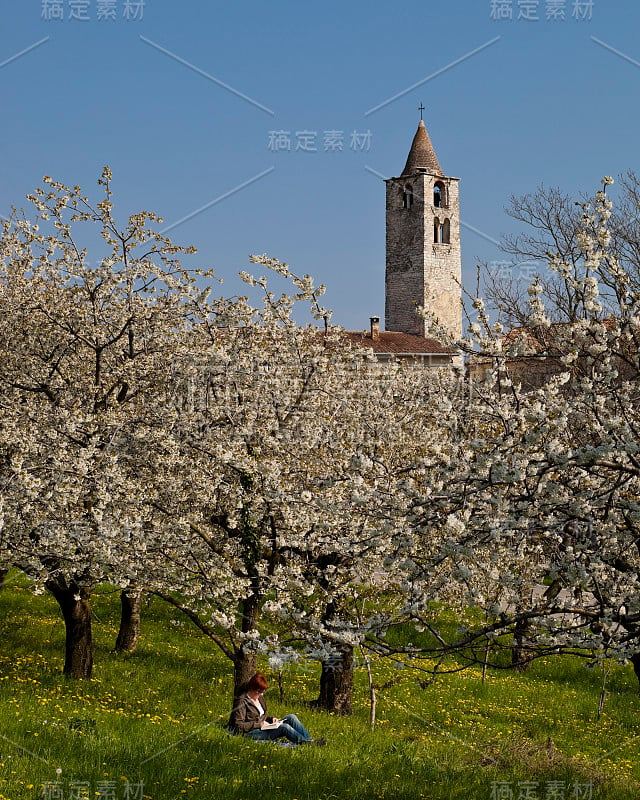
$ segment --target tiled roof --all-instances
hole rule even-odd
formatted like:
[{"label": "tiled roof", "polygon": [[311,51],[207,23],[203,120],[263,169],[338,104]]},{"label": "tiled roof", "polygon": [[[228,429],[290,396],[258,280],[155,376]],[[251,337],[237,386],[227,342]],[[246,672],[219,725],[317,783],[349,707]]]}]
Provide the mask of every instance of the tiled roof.
[{"label": "tiled roof", "polygon": [[353,344],[371,348],[375,354],[406,354],[425,355],[429,354],[436,355],[454,355],[458,352],[453,348],[444,345],[434,339],[393,331],[380,331],[377,338],[373,339],[369,331],[344,331],[344,336]]},{"label": "tiled roof", "polygon": [[402,176],[415,174],[419,169],[426,169],[430,174],[444,175],[442,171],[423,120],[421,120],[413,140],[413,141]]},{"label": "tiled roof", "polygon": [[[560,336],[560,343],[564,344],[562,337],[563,330],[570,330],[573,323],[566,321],[564,322],[552,322],[549,326],[536,325],[515,327],[503,335],[503,343],[508,346],[524,340],[530,350],[529,355],[540,354],[557,355],[561,353],[558,349],[558,336]],[[612,318],[606,318],[600,321],[607,328],[612,328],[617,321]],[[526,353],[522,357],[526,358]]]}]

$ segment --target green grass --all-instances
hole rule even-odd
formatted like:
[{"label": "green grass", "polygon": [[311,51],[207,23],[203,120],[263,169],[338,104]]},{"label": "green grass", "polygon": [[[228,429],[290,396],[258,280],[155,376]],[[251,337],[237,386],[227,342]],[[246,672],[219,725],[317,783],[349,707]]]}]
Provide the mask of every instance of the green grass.
[{"label": "green grass", "polygon": [[[398,677],[397,684],[379,693],[377,729],[370,731],[365,669],[357,669],[354,716],[345,720],[309,710],[304,703],[317,694],[317,666],[295,667],[284,674],[285,701],[280,704],[273,679],[269,707],[276,715],[296,711],[315,736],[326,735],[327,747],[282,748],[227,735],[224,729],[230,706],[231,668],[215,647],[172,610],[154,600],[145,607],[139,652],[121,657],[110,652],[117,632],[118,594],[105,589],[95,599],[95,679],[87,682],[65,680],[62,674],[64,627],[52,598],[32,595],[24,578],[15,575],[0,593],[0,800],[70,799],[84,786],[88,796],[109,800],[132,798],[208,800],[265,797],[311,800],[319,798],[418,800],[492,800],[492,782],[502,781],[518,798],[520,782],[537,783],[535,797],[543,800],[555,785],[556,798],[574,799],[576,783],[593,786],[591,797],[601,800],[635,800],[640,794],[640,765],[635,757],[640,735],[640,694],[631,668],[614,666],[608,682],[609,696],[601,719],[596,717],[603,672],[586,670],[579,659],[539,662],[525,676],[508,671],[490,672],[485,684],[475,669],[441,678],[424,690],[415,671],[383,663],[374,665],[379,683]],[[577,797],[589,797],[586,788]]]}]

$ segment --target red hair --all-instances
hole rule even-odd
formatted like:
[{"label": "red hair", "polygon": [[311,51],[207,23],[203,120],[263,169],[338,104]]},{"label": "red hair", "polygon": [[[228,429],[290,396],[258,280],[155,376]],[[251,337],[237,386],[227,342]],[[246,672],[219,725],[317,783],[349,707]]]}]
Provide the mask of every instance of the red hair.
[{"label": "red hair", "polygon": [[268,683],[265,677],[261,673],[257,672],[250,679],[247,685],[248,691],[254,691],[263,692],[267,689]]}]

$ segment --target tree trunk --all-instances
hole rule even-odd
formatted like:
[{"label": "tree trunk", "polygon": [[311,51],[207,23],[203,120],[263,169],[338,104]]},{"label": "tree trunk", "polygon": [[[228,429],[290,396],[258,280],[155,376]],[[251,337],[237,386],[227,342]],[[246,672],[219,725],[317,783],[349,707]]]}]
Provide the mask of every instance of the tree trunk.
[{"label": "tree trunk", "polygon": [[[233,657],[234,669],[234,705],[239,695],[246,691],[248,681],[256,672],[257,660],[256,653],[245,650],[244,645],[236,649]],[[260,614],[259,587],[259,578],[255,575],[252,580],[253,586],[253,592],[241,601],[238,609],[240,620],[241,633],[246,634],[254,630]]]},{"label": "tree trunk", "polygon": [[255,653],[247,652],[242,647],[237,650],[233,660],[234,666],[234,705],[240,695],[246,691],[249,679],[255,674],[257,662]]},{"label": "tree trunk", "polygon": [[512,648],[512,666],[520,673],[524,672],[530,668],[532,651],[533,644],[528,636],[531,626],[529,620],[521,620],[516,623],[514,634],[514,642]]},{"label": "tree trunk", "polygon": [[46,582],[46,586],[59,604],[65,624],[66,635],[64,673],[69,677],[85,679],[91,678],[92,673],[93,659],[90,596],[90,590],[85,587],[80,587],[73,582],[67,584],[65,580],[55,579]]},{"label": "tree trunk", "polygon": [[139,587],[132,586],[122,591],[120,596],[121,604],[121,615],[120,626],[115,647],[115,652],[135,652],[139,638],[142,595],[142,591]]},{"label": "tree trunk", "polygon": [[9,570],[4,568],[0,570],[0,589],[2,589]]},{"label": "tree trunk", "polygon": [[334,659],[322,662],[322,670],[320,680],[320,692],[318,698],[312,702],[311,706],[342,715],[349,715],[352,711],[353,667],[353,647],[345,647],[339,655]]},{"label": "tree trunk", "polygon": [[634,669],[635,674],[640,684],[640,652],[633,654],[630,659]]}]

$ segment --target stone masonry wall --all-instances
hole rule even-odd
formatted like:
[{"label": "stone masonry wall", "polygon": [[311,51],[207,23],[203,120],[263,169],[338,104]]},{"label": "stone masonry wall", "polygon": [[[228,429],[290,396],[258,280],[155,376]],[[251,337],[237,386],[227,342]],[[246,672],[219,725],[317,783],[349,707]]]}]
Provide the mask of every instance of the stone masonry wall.
[{"label": "stone masonry wall", "polygon": [[[458,180],[454,178],[444,178],[424,172],[419,172],[411,176],[388,179],[387,184],[386,223],[386,296],[385,329],[425,336],[424,322],[416,313],[417,306],[426,306],[455,335],[461,335],[462,324],[460,279],[461,274],[460,230]],[[434,221],[437,216],[441,223],[449,219],[449,243],[434,243]],[[443,208],[434,207],[434,184],[439,181],[446,189]],[[403,198],[412,196],[410,207],[403,207]]]}]

